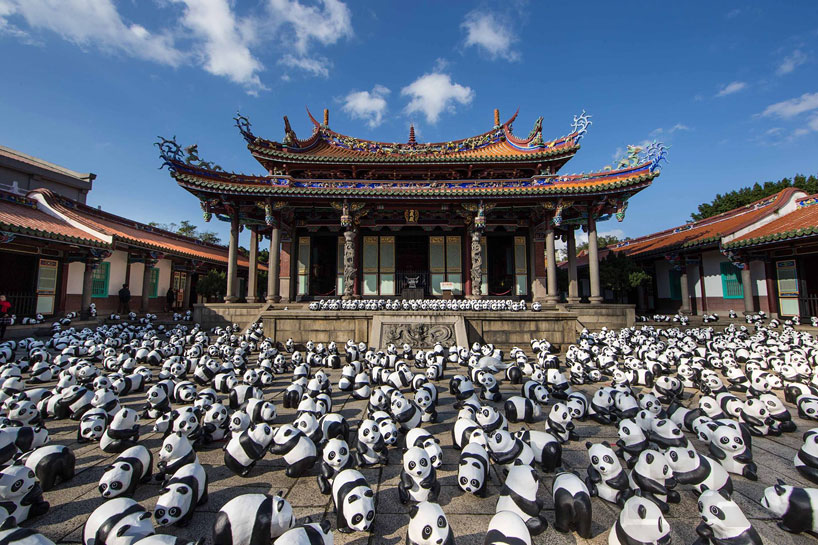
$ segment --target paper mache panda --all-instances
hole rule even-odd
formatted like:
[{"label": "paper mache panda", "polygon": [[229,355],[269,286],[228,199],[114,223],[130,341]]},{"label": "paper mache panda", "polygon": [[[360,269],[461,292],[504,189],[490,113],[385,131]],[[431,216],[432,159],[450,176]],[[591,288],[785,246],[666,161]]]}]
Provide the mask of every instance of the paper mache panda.
[{"label": "paper mache panda", "polygon": [[347,469],[342,471],[335,477],[332,488],[332,495],[337,519],[336,528],[342,533],[349,533],[355,531],[368,531],[374,519],[375,514],[374,499],[374,493],[361,473],[353,469]]},{"label": "paper mache panda", "polygon": [[440,491],[440,484],[437,479],[436,472],[426,451],[421,447],[412,446],[406,449],[403,455],[403,465],[398,486],[399,498],[402,503],[428,501],[436,501]]},{"label": "paper mache panda", "polygon": [[441,507],[436,503],[424,501],[410,507],[410,519],[407,529],[407,545],[455,545],[455,539],[453,531]]},{"label": "paper mache panda", "polygon": [[626,501],[618,518],[611,529],[608,538],[608,545],[628,545],[640,543],[650,543],[665,544],[670,543],[670,526],[657,505],[649,499],[637,495],[631,497]]},{"label": "paper mache panda", "polygon": [[552,493],[554,501],[555,516],[554,529],[560,532],[565,533],[573,530],[581,537],[587,539],[591,538],[592,509],[590,493],[582,479],[573,472],[562,472],[555,476],[552,487]]},{"label": "paper mache panda", "polygon": [[151,451],[142,445],[137,445],[122,452],[106,469],[99,481],[98,490],[105,499],[109,499],[121,496],[131,497],[138,485],[149,482],[152,475],[153,460]]},{"label": "paper mache panda", "polygon": [[776,485],[766,488],[760,503],[780,519],[778,526],[787,532],[796,533],[806,532],[818,535],[818,489],[789,486],[779,479]]},{"label": "paper mache panda", "polygon": [[194,513],[194,508],[207,502],[208,494],[208,482],[207,475],[202,465],[197,462],[193,462],[182,467],[175,472],[171,478],[164,483],[154,510],[154,518],[159,526],[175,525],[181,527],[187,526]]},{"label": "paper mache panda", "polygon": [[621,507],[633,492],[630,486],[627,474],[622,467],[615,453],[608,442],[604,441],[596,444],[586,442],[590,464],[587,470],[586,484],[591,496],[597,496],[609,502],[617,504]]},{"label": "paper mache panda", "polygon": [[542,509],[543,505],[542,500],[537,497],[538,483],[537,475],[531,466],[518,459],[509,469],[496,506],[496,512],[507,511],[514,513],[522,519],[531,535],[538,535],[547,529],[548,523]]},{"label": "paper mache panda", "polygon": [[706,490],[699,496],[698,507],[702,522],[696,527],[696,532],[700,537],[692,545],[707,545],[711,543],[721,545],[762,545],[764,541],[748,520],[738,505],[727,496],[722,493],[712,490]]}]

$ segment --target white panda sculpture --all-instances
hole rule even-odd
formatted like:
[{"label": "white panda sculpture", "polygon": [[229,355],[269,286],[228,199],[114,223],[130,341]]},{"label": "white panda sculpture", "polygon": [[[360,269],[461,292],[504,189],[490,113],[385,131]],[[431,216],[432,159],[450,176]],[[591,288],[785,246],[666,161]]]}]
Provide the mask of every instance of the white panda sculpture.
[{"label": "white panda sculpture", "polygon": [[100,447],[103,452],[110,453],[119,453],[137,444],[139,440],[139,418],[138,414],[135,410],[123,407],[113,415],[111,422],[103,433],[100,442]]},{"label": "white panda sculpture", "polygon": [[30,518],[39,516],[47,512],[50,504],[44,500],[42,490],[36,479],[34,471],[24,465],[22,461],[18,459],[11,465],[0,470],[0,505],[20,524]]},{"label": "white panda sculpture", "polygon": [[780,519],[778,526],[788,532],[795,533],[810,532],[814,534],[818,533],[818,489],[812,488],[803,488],[786,485],[779,479],[776,485],[765,489],[760,503]]},{"label": "white panda sculpture", "polygon": [[609,502],[622,506],[632,493],[628,477],[615,453],[608,442],[604,441],[596,444],[586,442],[590,464],[587,470],[586,484],[592,496],[597,496]]},{"label": "white panda sculpture", "polygon": [[294,426],[286,424],[274,430],[273,439],[269,450],[274,454],[282,455],[287,465],[286,476],[295,478],[312,468],[317,460],[317,450],[313,441]]},{"label": "white panda sculpture", "polygon": [[371,526],[375,516],[374,493],[362,474],[355,469],[346,469],[338,474],[333,482],[332,495],[337,519],[336,526],[337,530],[342,533],[350,533],[354,531],[367,532]]},{"label": "white panda sculpture", "polygon": [[717,427],[711,434],[709,449],[713,456],[728,472],[741,475],[753,481],[758,480],[757,467],[752,458],[752,451],[751,434],[743,424],[737,424],[733,426],[725,424]]},{"label": "white panda sculpture", "polygon": [[492,545],[530,545],[532,544],[530,531],[521,517],[516,513],[509,511],[498,511],[492,518],[486,532],[484,543]]},{"label": "white panda sculpture", "polygon": [[406,545],[455,545],[455,538],[452,528],[439,504],[425,501],[410,507],[410,519],[407,531]]},{"label": "white panda sculpture", "polygon": [[224,505],[216,515],[213,525],[212,540],[214,545],[268,545],[294,527],[296,522],[292,507],[288,501],[283,498],[282,491],[274,496],[263,494],[245,494],[234,497]]},{"label": "white panda sculpture", "polygon": [[420,447],[424,449],[428,454],[433,467],[437,469],[441,468],[443,464],[443,452],[440,446],[438,439],[426,430],[420,428],[416,428],[407,432],[406,439],[406,445]]},{"label": "white panda sculpture", "polygon": [[252,425],[238,434],[234,434],[230,440],[224,447],[224,462],[226,467],[239,476],[247,477],[256,464],[266,453],[273,439],[273,431],[268,424]]},{"label": "white panda sculpture", "polygon": [[194,513],[194,508],[207,502],[208,494],[208,481],[206,472],[201,464],[195,462],[186,465],[177,470],[170,479],[163,484],[163,488],[154,508],[154,518],[159,526],[175,525],[181,527],[187,526]]},{"label": "white panda sculpture", "polygon": [[562,465],[562,443],[550,433],[522,428],[513,435],[522,441],[532,449],[534,456],[534,461],[541,466],[542,470],[548,473],[553,473],[556,469]]},{"label": "white panda sculpture", "polygon": [[693,545],[707,545],[711,543],[729,545],[763,545],[763,540],[736,503],[729,498],[714,490],[706,490],[699,496],[698,507],[702,522],[696,527],[696,532],[700,537]]},{"label": "white panda sculpture", "polygon": [[651,500],[666,514],[669,510],[668,503],[679,503],[681,499],[680,494],[672,489],[677,485],[664,454],[656,450],[648,449],[641,453],[629,476],[632,488],[639,489],[641,495]]},{"label": "white panda sculpture", "polygon": [[719,491],[732,496],[733,484],[728,472],[716,461],[695,451],[692,447],[670,447],[665,452],[665,457],[678,483],[692,485],[697,494],[707,490]]},{"label": "white panda sculpture", "polygon": [[154,534],[154,530],[151,520],[151,514],[135,501],[129,498],[115,498],[105,502],[94,510],[87,519],[83,529],[83,545],[108,545],[131,544],[140,539]]},{"label": "white panda sculpture", "polygon": [[546,517],[542,511],[543,503],[537,496],[538,484],[537,475],[530,465],[518,460],[509,469],[496,506],[496,512],[509,511],[516,514],[523,520],[531,535],[538,535],[544,531],[548,525]]},{"label": "white panda sculpture", "polygon": [[482,445],[470,442],[462,449],[459,462],[457,479],[458,485],[463,491],[482,497],[487,497],[488,491],[490,465],[488,453]]},{"label": "white panda sculpture", "polygon": [[649,499],[638,496],[632,496],[626,501],[620,514],[610,531],[608,537],[608,545],[628,545],[643,543],[669,544],[671,528],[657,505]]},{"label": "white panda sculpture", "polygon": [[349,446],[345,440],[337,438],[332,438],[323,445],[322,452],[322,460],[320,472],[317,478],[320,492],[325,495],[330,493],[335,476],[342,471],[354,467],[354,459],[350,450]]},{"label": "white panda sculpture", "polygon": [[189,440],[180,432],[169,434],[164,440],[158,455],[157,470],[155,477],[156,481],[164,481],[167,474],[173,474],[180,468],[190,463],[198,462],[198,458]]},{"label": "white panda sculpture", "polygon": [[552,487],[552,492],[554,501],[555,515],[554,529],[559,532],[566,533],[573,530],[581,537],[587,539],[591,539],[592,508],[589,490],[579,476],[571,472],[562,472],[555,476]]},{"label": "white panda sculpture", "polygon": [[803,439],[803,444],[794,457],[794,464],[799,473],[810,481],[814,483],[818,484],[818,433],[811,430],[804,434]]},{"label": "white panda sculpture", "polygon": [[288,545],[334,545],[334,538],[331,529],[331,523],[327,520],[323,520],[319,523],[312,523],[310,518],[308,517],[305,523],[290,529],[280,536],[276,543],[280,543]]},{"label": "white panda sculpture", "polygon": [[34,472],[43,491],[48,491],[54,488],[58,482],[66,482],[74,477],[76,459],[73,452],[69,447],[61,445],[46,445],[24,454],[20,459],[26,467]]},{"label": "white panda sculpture", "polygon": [[380,432],[380,428],[374,420],[370,419],[365,419],[360,422],[357,434],[356,453],[356,460],[359,467],[364,467],[379,464],[386,464],[388,461],[388,455],[387,448]]},{"label": "white panda sculpture", "polygon": [[132,496],[138,485],[149,482],[152,475],[153,460],[151,451],[142,445],[137,445],[121,453],[106,469],[99,481],[98,490],[105,499],[110,499],[121,496]]},{"label": "white panda sculpture", "polygon": [[405,450],[403,457],[403,464],[398,486],[399,498],[401,503],[429,501],[435,502],[440,492],[440,484],[437,480],[436,472],[427,453],[423,448],[412,446]]}]

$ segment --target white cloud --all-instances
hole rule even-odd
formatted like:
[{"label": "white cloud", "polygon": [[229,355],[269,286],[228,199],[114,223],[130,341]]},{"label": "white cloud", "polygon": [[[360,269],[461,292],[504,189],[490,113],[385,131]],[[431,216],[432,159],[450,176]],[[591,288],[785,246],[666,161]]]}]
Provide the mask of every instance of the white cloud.
[{"label": "white cloud", "polygon": [[512,48],[517,39],[509,23],[500,19],[497,15],[487,12],[476,10],[467,14],[461,27],[466,30],[467,35],[465,41],[465,46],[476,46],[488,54],[491,59],[503,58],[510,61],[517,61],[520,57],[519,53]]},{"label": "white cloud", "polygon": [[297,57],[290,54],[286,54],[279,60],[279,64],[293,68],[297,68],[305,71],[315,76],[327,78],[329,75],[329,69],[331,65],[330,61],[326,58],[320,57],[313,58],[302,56]]},{"label": "white cloud", "polygon": [[739,81],[734,81],[721,88],[715,96],[718,97],[722,97],[736,93],[746,88],[747,87],[747,83]]},{"label": "white cloud", "polygon": [[290,26],[293,32],[280,35],[283,43],[293,48],[295,54],[289,53],[283,56],[280,62],[286,66],[302,69],[315,76],[328,77],[330,64],[327,59],[310,55],[311,43],[316,42],[325,46],[332,45],[344,38],[351,38],[354,34],[351,19],[351,13],[347,5],[339,0],[320,0],[320,5],[305,5],[297,0],[268,0],[267,4],[270,15],[269,28],[265,28],[265,32],[279,32],[282,26]]},{"label": "white cloud", "polygon": [[794,71],[799,66],[803,64],[807,61],[807,55],[797,48],[792,54],[784,58],[776,70],[776,74],[781,75],[785,75]]},{"label": "white cloud", "polygon": [[26,33],[10,25],[7,20],[10,16],[22,17],[30,28],[52,31],[64,39],[82,47],[95,47],[102,50],[123,53],[133,57],[175,67],[183,63],[186,55],[175,47],[174,41],[169,34],[153,34],[140,24],[126,22],[119,14],[112,0],[4,0],[0,6],[0,28],[5,28],[20,37]]},{"label": "white cloud", "polygon": [[181,21],[200,41],[200,53],[204,69],[211,74],[226,77],[232,81],[246,87],[250,94],[265,89],[258,74],[264,67],[253,55],[249,46],[254,37],[249,24],[237,18],[227,0],[173,0],[186,6]]},{"label": "white cloud", "polygon": [[818,92],[814,93],[805,93],[799,97],[776,103],[769,106],[759,115],[763,117],[768,117],[791,118],[806,112],[818,109]]},{"label": "white cloud", "polygon": [[743,12],[740,8],[734,8],[724,16],[728,19],[732,19],[738,16]]},{"label": "white cloud", "polygon": [[365,120],[370,128],[374,128],[381,124],[385,112],[387,108],[387,102],[385,97],[390,93],[389,89],[381,85],[375,85],[372,91],[359,91],[349,93],[343,100],[344,104],[341,108],[353,118]]},{"label": "white cloud", "polygon": [[678,123],[667,129],[660,127],[651,131],[650,135],[653,136],[663,134],[672,134],[680,131],[682,132],[691,130],[691,128],[681,123]]},{"label": "white cloud", "polygon": [[432,124],[436,123],[440,115],[444,110],[453,112],[455,108],[455,102],[465,106],[472,101],[475,95],[474,91],[469,87],[454,83],[449,75],[437,72],[433,72],[422,76],[401,90],[401,95],[412,97],[405,110],[407,114],[419,112],[424,114],[428,122]]}]

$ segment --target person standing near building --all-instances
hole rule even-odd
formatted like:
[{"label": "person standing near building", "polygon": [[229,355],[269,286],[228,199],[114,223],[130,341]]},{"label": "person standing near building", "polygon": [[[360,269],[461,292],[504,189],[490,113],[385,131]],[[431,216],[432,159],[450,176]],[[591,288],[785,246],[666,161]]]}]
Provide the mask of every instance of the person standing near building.
[{"label": "person standing near building", "polygon": [[3,339],[5,336],[7,326],[11,323],[11,317],[9,313],[11,307],[11,303],[7,299],[5,295],[0,295],[0,339]]},{"label": "person standing near building", "polygon": [[174,290],[172,286],[168,288],[166,295],[166,305],[165,312],[169,312],[173,311],[175,302],[176,295]]},{"label": "person standing near building", "polygon": [[127,314],[130,312],[129,303],[131,296],[131,294],[127,283],[122,285],[122,289],[119,290],[118,295],[119,299],[118,314]]}]

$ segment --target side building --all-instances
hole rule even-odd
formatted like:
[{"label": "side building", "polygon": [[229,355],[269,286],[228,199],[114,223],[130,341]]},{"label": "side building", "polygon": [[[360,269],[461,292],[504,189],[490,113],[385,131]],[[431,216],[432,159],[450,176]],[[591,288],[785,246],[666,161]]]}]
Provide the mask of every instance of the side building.
[{"label": "side building", "polygon": [[[20,317],[42,313],[45,317],[75,311],[86,311],[93,301],[100,313],[115,312],[118,306],[118,291],[127,282],[132,295],[130,309],[140,312],[158,312],[165,307],[165,296],[170,286],[176,293],[175,308],[186,309],[198,300],[195,288],[198,277],[213,268],[223,270],[227,268],[227,248],[159,229],[88,206],[84,202],[95,175],[83,175],[6,148],[0,149],[0,287],[12,304],[12,312]],[[248,260],[239,257],[239,268],[247,270]],[[41,170],[36,175],[28,171],[36,167]]]},{"label": "side building", "polygon": [[795,188],[788,188],[769,197],[715,216],[620,243],[610,247],[611,251],[624,253],[640,263],[652,277],[651,286],[636,288],[637,310],[646,312],[702,314],[715,312],[723,314],[731,310],[748,313],[761,311],[784,317],[799,315],[806,317],[818,315],[818,283],[808,275],[818,264],[818,197],[809,195]]}]

